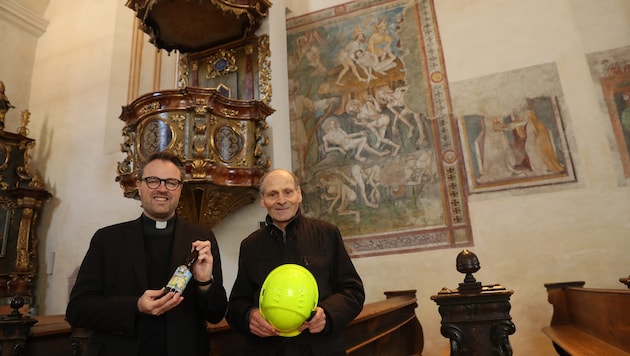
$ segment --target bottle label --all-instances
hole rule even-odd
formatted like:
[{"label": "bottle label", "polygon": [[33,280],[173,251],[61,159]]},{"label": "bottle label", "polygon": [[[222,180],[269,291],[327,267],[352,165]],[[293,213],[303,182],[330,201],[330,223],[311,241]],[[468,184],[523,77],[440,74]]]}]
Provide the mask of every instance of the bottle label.
[{"label": "bottle label", "polygon": [[187,267],[182,265],[178,267],[174,273],[166,286],[167,290],[171,290],[182,294],[188,283],[192,279],[192,274]]}]

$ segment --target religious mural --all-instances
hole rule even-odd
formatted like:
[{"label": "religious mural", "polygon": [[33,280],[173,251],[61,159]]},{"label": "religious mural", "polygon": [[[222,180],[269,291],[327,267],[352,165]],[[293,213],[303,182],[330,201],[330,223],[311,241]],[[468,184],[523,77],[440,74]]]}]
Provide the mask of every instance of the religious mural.
[{"label": "religious mural", "polygon": [[467,176],[471,193],[476,193],[575,182],[576,180],[567,133],[569,122],[559,78],[555,64],[545,64],[496,74],[450,84],[453,101],[453,109],[459,120],[460,130],[463,137]]},{"label": "religious mural", "polygon": [[339,226],[352,256],[357,257],[443,247],[464,246],[472,243],[466,203],[465,178],[461,171],[461,153],[453,117],[450,112],[449,93],[432,1],[383,1],[369,0],[349,3],[288,20],[287,31],[292,156],[294,172],[301,178],[304,198],[303,207],[305,214],[327,220]]},{"label": "religious mural", "polygon": [[630,178],[630,46],[586,55],[594,83],[598,90],[602,112],[607,113],[610,120],[611,134],[609,135],[613,153],[617,159],[616,169],[620,178],[619,180],[624,186]]}]

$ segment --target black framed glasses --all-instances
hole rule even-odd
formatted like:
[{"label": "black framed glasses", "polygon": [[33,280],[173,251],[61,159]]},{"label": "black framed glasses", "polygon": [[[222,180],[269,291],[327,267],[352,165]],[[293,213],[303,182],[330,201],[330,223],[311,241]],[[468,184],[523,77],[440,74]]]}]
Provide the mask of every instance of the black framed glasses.
[{"label": "black framed glasses", "polygon": [[150,177],[145,177],[140,180],[145,182],[148,188],[153,189],[157,189],[163,181],[167,190],[172,191],[176,190],[182,183],[182,181],[174,178],[163,179],[153,176],[148,176]]}]

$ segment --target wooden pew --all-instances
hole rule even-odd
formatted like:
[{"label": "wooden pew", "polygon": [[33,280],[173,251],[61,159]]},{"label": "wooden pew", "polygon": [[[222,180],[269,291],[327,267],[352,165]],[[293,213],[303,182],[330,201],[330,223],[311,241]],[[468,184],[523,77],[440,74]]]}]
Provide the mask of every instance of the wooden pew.
[{"label": "wooden pew", "polygon": [[612,356],[630,355],[630,319],[627,314],[630,309],[630,290],[624,289],[608,289],[584,288],[585,282],[580,281],[575,282],[553,283],[545,284],[548,294],[548,302],[553,305],[553,315],[549,326],[542,328],[543,333],[549,337],[559,355],[601,355]]},{"label": "wooden pew", "polygon": [[357,356],[377,355],[400,356],[421,355],[424,343],[422,326],[416,316],[415,311],[417,304],[415,290],[385,292],[386,300],[365,305],[362,311],[343,331],[344,338],[348,346],[346,351],[348,355]]},{"label": "wooden pew", "polygon": [[71,331],[71,327],[66,321],[64,315],[48,315],[33,317],[37,322],[32,326],[25,345],[23,353],[24,356],[31,355],[62,356],[74,355],[72,348]]},{"label": "wooden pew", "polygon": [[[347,354],[353,356],[375,355],[402,356],[421,355],[424,346],[423,331],[420,323],[416,316],[415,311],[417,307],[416,290],[385,292],[386,300],[366,304],[360,314],[344,329],[343,334],[347,344]],[[227,356],[242,354],[242,349],[244,337],[231,329],[224,320],[220,323],[209,327],[212,355]]]},{"label": "wooden pew", "polygon": [[[424,347],[423,331],[414,311],[417,307],[416,290],[385,292],[386,299],[365,305],[361,313],[348,325],[343,334],[348,346],[347,353],[352,356],[379,355],[396,356],[420,356]],[[33,316],[37,322],[32,326],[28,335],[22,355],[27,356],[64,356],[69,355],[80,356],[83,352],[82,346],[88,341],[90,335],[84,330],[73,330],[63,315]],[[216,356],[231,356],[241,354],[244,337],[231,329],[224,319],[218,324],[208,324],[208,330],[210,337],[211,355]]]}]

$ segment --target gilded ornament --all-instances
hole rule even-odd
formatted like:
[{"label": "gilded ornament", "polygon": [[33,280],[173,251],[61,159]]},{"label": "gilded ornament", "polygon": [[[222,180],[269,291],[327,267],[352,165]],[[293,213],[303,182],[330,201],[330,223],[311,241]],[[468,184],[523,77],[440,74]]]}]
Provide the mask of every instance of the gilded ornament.
[{"label": "gilded ornament", "polygon": [[207,71],[206,78],[210,79],[214,78],[234,72],[238,72],[238,67],[236,63],[235,51],[232,49],[229,50],[221,50],[217,53],[211,56],[210,57],[207,62]]}]

